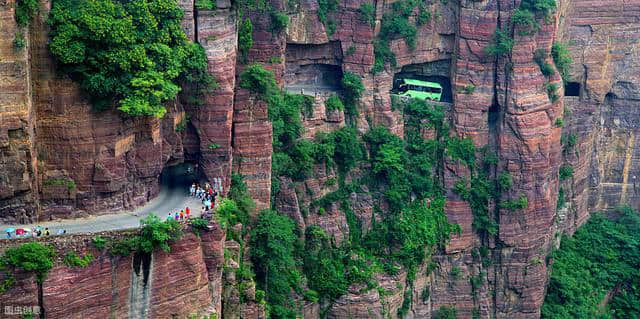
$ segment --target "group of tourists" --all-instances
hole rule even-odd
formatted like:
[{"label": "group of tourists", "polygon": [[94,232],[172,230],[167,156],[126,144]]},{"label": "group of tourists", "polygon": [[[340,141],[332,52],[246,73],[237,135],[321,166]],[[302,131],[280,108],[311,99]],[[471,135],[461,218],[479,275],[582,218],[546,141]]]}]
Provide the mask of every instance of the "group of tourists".
[{"label": "group of tourists", "polygon": [[184,221],[186,221],[191,218],[191,211],[189,207],[186,207],[186,208],[180,211],[181,212],[176,212],[173,216],[172,213],[168,213],[167,220],[171,220],[174,219],[181,222]]},{"label": "group of tourists", "polygon": [[200,185],[196,183],[192,184],[190,188],[190,196],[196,197],[196,198],[200,199],[203,205],[204,213],[214,209],[218,195],[217,189],[213,187],[207,182],[204,187],[200,187]]},{"label": "group of tourists", "polygon": [[[33,237],[50,236],[51,233],[48,227],[42,228],[41,226],[37,226],[35,229],[25,228],[17,228],[19,229],[10,228],[4,229],[8,239],[12,239],[12,234],[14,233],[16,238],[27,237]],[[57,235],[62,235],[66,234],[66,229],[58,229]]]}]

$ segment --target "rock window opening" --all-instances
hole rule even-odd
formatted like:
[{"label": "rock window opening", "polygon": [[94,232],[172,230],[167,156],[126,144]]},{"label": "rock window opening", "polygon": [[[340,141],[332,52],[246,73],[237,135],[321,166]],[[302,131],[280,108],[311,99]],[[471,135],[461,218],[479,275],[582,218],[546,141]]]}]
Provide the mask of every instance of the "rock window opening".
[{"label": "rock window opening", "polygon": [[579,82],[567,82],[565,86],[565,96],[576,96],[576,97],[580,96],[580,90],[581,86]]}]

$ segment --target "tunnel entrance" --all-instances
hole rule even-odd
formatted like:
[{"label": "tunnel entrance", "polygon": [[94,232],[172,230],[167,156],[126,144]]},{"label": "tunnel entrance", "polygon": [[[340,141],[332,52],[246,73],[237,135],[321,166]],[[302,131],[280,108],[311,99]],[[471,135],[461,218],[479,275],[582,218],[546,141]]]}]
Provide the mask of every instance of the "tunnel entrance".
[{"label": "tunnel entrance", "polygon": [[581,86],[579,82],[567,82],[565,86],[565,96],[573,96],[577,97],[580,96],[580,90]]},{"label": "tunnel entrance", "polygon": [[442,93],[441,102],[452,103],[453,99],[452,94],[450,76],[450,67],[451,61],[449,59],[430,62],[406,65],[402,68],[400,72],[394,75],[392,92],[396,92],[398,90],[398,86],[403,79],[413,79],[423,81],[434,82],[440,84],[442,87]]},{"label": "tunnel entrance", "polygon": [[343,73],[341,67],[343,58],[341,45],[339,41],[333,41],[323,44],[287,44],[285,59],[285,73],[284,77],[286,90],[292,93],[297,93],[312,94],[322,92],[334,92],[339,90]]},{"label": "tunnel entrance", "polygon": [[160,176],[160,183],[162,188],[172,190],[177,189],[186,190],[193,183],[200,182],[201,176],[197,163],[193,162],[185,162],[180,164],[166,167],[163,170]]}]

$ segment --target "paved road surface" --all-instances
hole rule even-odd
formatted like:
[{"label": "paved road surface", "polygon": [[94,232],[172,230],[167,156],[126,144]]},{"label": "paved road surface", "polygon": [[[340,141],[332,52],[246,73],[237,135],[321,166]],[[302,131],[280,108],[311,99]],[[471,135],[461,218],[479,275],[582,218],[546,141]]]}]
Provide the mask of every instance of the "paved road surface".
[{"label": "paved road surface", "polygon": [[[74,219],[66,219],[35,224],[21,225],[8,225],[4,224],[0,225],[0,229],[2,238],[6,238],[5,228],[11,227],[16,229],[25,227],[33,229],[38,225],[43,228],[48,227],[52,235],[55,235],[59,229],[64,229],[69,233],[85,233],[123,229],[137,228],[141,219],[153,213],[163,219],[167,217],[168,212],[178,212],[186,207],[190,208],[192,212],[192,217],[199,217],[202,206],[201,201],[187,195],[187,189],[173,188],[175,189],[162,189],[159,195],[147,204],[132,211]],[[16,235],[12,232],[12,239]]]}]

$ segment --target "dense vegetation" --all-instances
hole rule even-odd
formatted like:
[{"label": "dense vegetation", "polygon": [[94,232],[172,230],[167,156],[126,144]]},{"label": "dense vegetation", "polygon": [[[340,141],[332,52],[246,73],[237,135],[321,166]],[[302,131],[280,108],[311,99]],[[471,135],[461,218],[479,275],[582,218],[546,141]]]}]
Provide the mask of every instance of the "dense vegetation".
[{"label": "dense vegetation", "polygon": [[181,27],[183,13],[176,0],[136,0],[132,1],[102,0],[91,1],[61,0],[53,4],[48,21],[51,28],[49,48],[65,73],[78,82],[83,90],[87,92],[94,106],[100,110],[116,105],[120,111],[133,116],[150,115],[161,117],[166,112],[163,103],[177,96],[181,82],[192,83],[198,89],[190,94],[203,94],[215,86],[215,81],[206,71],[207,61],[202,47],[188,41]]},{"label": "dense vegetation", "polygon": [[[275,318],[294,318],[299,309],[293,294],[308,300],[331,302],[345,293],[352,283],[364,283],[368,289],[376,289],[377,283],[373,280],[376,273],[387,272],[396,273],[401,265],[409,271],[408,284],[412,284],[418,266],[427,261],[430,255],[447,241],[451,233],[459,231],[458,226],[449,224],[444,213],[444,191],[441,178],[442,162],[449,144],[457,155],[464,147],[455,142],[448,143],[448,130],[442,111],[421,101],[412,101],[403,106],[407,118],[404,140],[393,134],[383,127],[374,127],[362,137],[350,126],[325,134],[317,134],[314,140],[301,139],[303,127],[301,119],[311,101],[305,96],[282,93],[277,86],[273,74],[258,65],[250,65],[240,77],[240,86],[254,92],[269,104],[269,117],[273,124],[272,196],[278,195],[280,177],[288,177],[296,183],[314,175],[314,165],[323,165],[336,170],[338,189],[313,202],[307,207],[300,207],[303,214],[321,214],[333,204],[338,204],[346,217],[349,228],[349,237],[338,244],[319,227],[311,226],[306,229],[298,229],[292,220],[272,209],[261,212],[251,231],[252,258],[259,288],[265,290],[271,316]],[[376,210],[380,217],[365,234],[352,209],[350,197],[353,193],[362,193],[365,186],[374,197],[377,205],[387,205],[386,211]],[[342,81],[342,99],[333,97],[327,101],[328,108],[338,109],[343,102],[345,110],[356,104],[364,89],[359,76],[346,71]],[[346,177],[355,167],[371,167],[357,178],[347,181]],[[423,138],[422,133],[426,129],[435,130],[437,138],[429,140]],[[410,303],[402,306],[401,312],[407,311]],[[305,241],[298,240],[302,234]]]},{"label": "dense vegetation", "polygon": [[[392,3],[391,12],[383,14],[380,23],[380,31],[377,38],[374,42],[374,52],[375,58],[374,65],[371,71],[375,74],[383,70],[388,62],[392,67],[396,67],[396,60],[395,55],[391,50],[389,45],[392,40],[402,38],[411,51],[416,47],[417,26],[423,25],[427,23],[431,20],[432,15],[427,6],[423,2],[414,0],[403,0]],[[415,23],[411,23],[409,19],[411,16],[415,16]]]},{"label": "dense vegetation", "polygon": [[[563,238],[560,250],[553,252],[553,269],[545,301],[542,307],[542,318],[566,319],[609,318],[640,318],[640,312],[640,233],[640,215],[628,207],[618,208],[616,218],[611,220],[600,214],[595,215],[570,238]],[[612,298],[606,306],[602,303],[608,292],[613,292]]]},{"label": "dense vegetation", "polygon": [[[6,271],[18,268],[28,272],[34,272],[38,283],[42,284],[46,278],[49,270],[53,267],[55,252],[51,247],[42,244],[38,242],[29,242],[16,247],[10,248],[5,251],[3,256],[0,259],[0,270]],[[4,287],[6,283],[2,285],[4,289],[9,287]],[[10,277],[9,281],[12,281],[11,275]]]}]

